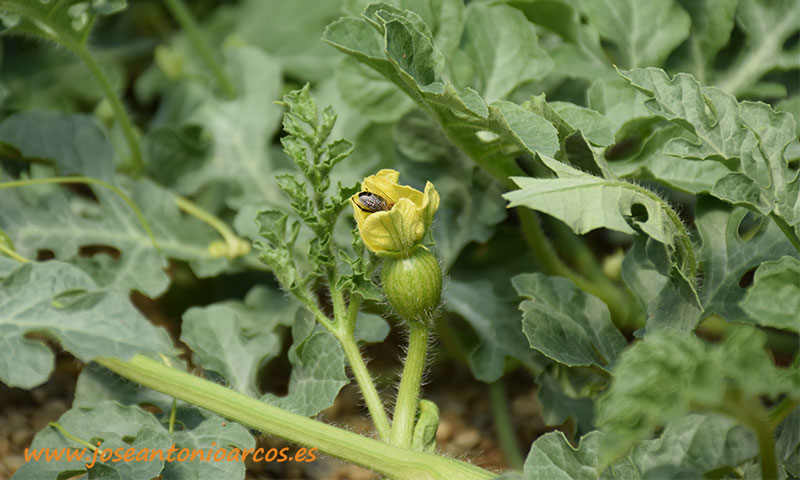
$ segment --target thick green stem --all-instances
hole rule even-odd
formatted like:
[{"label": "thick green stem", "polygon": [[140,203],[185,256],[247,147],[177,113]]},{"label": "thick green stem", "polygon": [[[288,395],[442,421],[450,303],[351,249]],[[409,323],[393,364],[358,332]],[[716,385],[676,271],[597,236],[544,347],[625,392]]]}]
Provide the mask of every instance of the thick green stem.
[{"label": "thick green stem", "polygon": [[391,443],[404,448],[410,448],[414,424],[419,402],[419,395],[428,344],[429,326],[426,321],[416,320],[410,320],[409,346],[403,370],[392,421]]},{"label": "thick green stem", "polygon": [[775,449],[775,441],[772,430],[767,422],[760,422],[756,425],[750,425],[755,430],[758,440],[762,472],[762,478],[769,480],[778,479],[778,474],[777,459]]},{"label": "thick green stem", "polygon": [[537,218],[535,216],[534,212],[525,208],[516,208],[524,236],[536,259],[541,263],[544,270],[548,275],[565,276],[569,269],[560,259],[549,241],[546,237]]},{"label": "thick green stem", "polygon": [[352,335],[345,335],[339,339],[351,369],[358,384],[371,417],[381,440],[388,442],[391,434],[391,430],[390,423],[382,402],[356,342]]},{"label": "thick green stem", "polygon": [[494,477],[492,473],[463,462],[420,452],[414,452],[361,436],[281,409],[214,383],[167,366],[143,356],[136,356],[128,361],[112,358],[102,358],[97,360],[101,365],[132,381],[208,410],[270,435],[274,435],[300,445],[318,449],[324,453],[367,468],[392,478],[413,480],[420,479],[477,479],[488,479]]},{"label": "thick green stem", "polygon": [[180,25],[194,48],[211,73],[226,97],[233,99],[236,95],[234,84],[225,72],[215,57],[207,42],[205,41],[197,24],[191,13],[182,0],[164,0],[167,7]]},{"label": "thick green stem", "polygon": [[512,421],[508,411],[507,398],[504,385],[501,379],[489,384],[489,390],[491,403],[491,407],[499,440],[502,448],[510,467],[516,470],[522,470],[524,462],[518,441],[514,432]]},{"label": "thick green stem", "polygon": [[731,417],[749,427],[755,432],[758,442],[762,473],[761,477],[768,480],[778,479],[778,465],[775,447],[774,428],[768,413],[762,404],[760,399],[756,397],[743,396],[741,392],[729,391],[725,396],[723,403],[719,408],[713,409]]},{"label": "thick green stem", "polygon": [[593,281],[602,282],[608,280],[601,266],[585,242],[564,223],[550,216],[548,223],[557,242],[557,249],[564,255],[569,255],[578,271],[587,278]]}]

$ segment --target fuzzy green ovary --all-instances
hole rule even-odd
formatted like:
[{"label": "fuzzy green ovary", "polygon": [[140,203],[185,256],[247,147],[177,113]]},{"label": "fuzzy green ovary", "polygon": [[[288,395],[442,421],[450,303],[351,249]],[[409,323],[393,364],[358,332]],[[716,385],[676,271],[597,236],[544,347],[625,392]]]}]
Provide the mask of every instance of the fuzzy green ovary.
[{"label": "fuzzy green ovary", "polygon": [[417,247],[408,257],[385,257],[381,277],[383,289],[389,302],[398,314],[407,320],[428,320],[440,302],[442,283],[442,274],[438,262],[432,253],[424,247]]}]

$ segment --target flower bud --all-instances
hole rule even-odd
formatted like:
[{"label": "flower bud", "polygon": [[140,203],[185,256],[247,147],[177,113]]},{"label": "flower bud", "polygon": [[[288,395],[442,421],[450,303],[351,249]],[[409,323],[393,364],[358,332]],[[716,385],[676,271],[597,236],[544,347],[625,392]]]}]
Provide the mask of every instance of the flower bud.
[{"label": "flower bud", "polygon": [[383,263],[381,274],[382,287],[390,304],[399,315],[408,321],[429,319],[439,304],[442,286],[442,273],[438,262],[434,255],[425,247],[419,246],[407,256],[385,257]]}]

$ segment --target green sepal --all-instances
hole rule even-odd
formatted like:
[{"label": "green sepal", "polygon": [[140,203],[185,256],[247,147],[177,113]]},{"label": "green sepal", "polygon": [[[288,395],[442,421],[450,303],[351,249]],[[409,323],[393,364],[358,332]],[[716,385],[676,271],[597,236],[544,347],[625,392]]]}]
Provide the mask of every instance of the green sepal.
[{"label": "green sepal", "polygon": [[421,399],[419,402],[418,418],[414,427],[411,446],[413,450],[431,453],[435,453],[436,443],[436,432],[438,428],[440,416],[438,406],[432,401]]}]

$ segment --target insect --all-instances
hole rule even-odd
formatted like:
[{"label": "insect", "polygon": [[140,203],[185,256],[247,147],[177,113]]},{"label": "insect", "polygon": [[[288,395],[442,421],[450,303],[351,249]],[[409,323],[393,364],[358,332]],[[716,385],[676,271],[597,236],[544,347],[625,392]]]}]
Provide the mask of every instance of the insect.
[{"label": "insect", "polygon": [[389,211],[395,204],[381,196],[371,192],[364,191],[357,194],[357,196],[353,201],[358,208],[367,213],[372,213],[380,211]]}]

